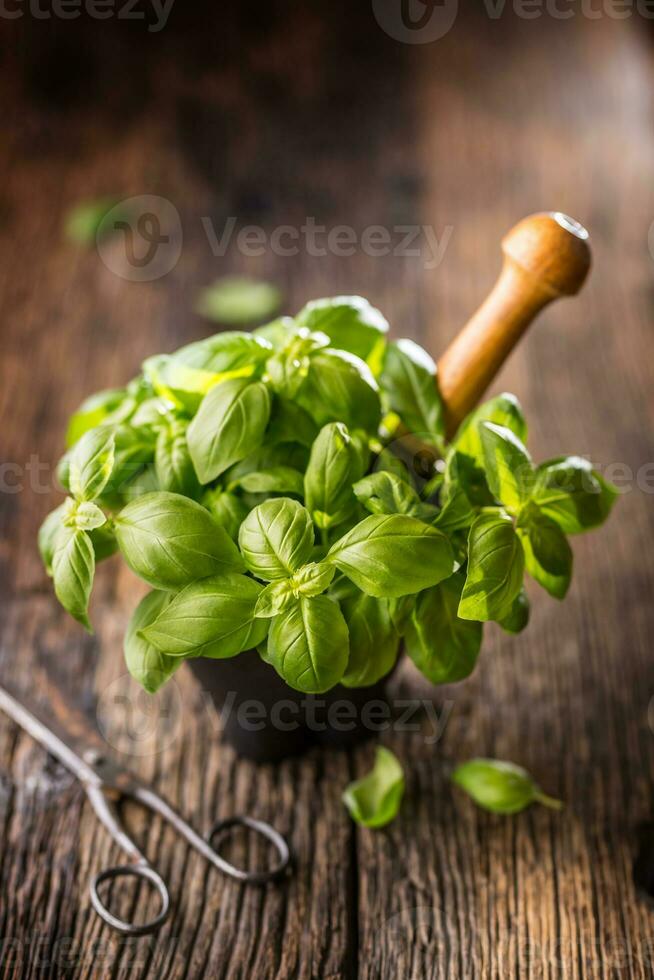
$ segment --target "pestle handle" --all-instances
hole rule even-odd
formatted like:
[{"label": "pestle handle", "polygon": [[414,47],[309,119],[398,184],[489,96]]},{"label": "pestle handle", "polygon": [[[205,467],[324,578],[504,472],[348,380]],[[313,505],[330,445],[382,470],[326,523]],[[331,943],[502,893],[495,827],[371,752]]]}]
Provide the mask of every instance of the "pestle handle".
[{"label": "pestle handle", "polygon": [[591,264],[591,253],[586,229],[575,220],[559,212],[547,212],[528,216],[509,231],[502,241],[504,261],[500,275],[490,294],[443,354],[438,363],[438,383],[445,405],[448,436],[452,436],[461,421],[478,403],[517,342],[540,310],[559,297],[576,294],[584,283]]}]

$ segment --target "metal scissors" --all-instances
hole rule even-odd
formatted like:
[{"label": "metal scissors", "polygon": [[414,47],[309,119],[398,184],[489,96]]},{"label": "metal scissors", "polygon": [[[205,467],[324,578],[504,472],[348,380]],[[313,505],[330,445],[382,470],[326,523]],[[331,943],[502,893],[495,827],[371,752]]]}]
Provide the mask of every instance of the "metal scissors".
[{"label": "metal scissors", "polygon": [[[109,925],[123,934],[134,936],[149,934],[157,930],[167,918],[170,910],[170,895],[165,881],[150,864],[121,826],[117,806],[124,799],[132,799],[163,818],[198,852],[219,871],[243,883],[262,884],[277,879],[284,874],[290,864],[290,851],[284,837],[267,823],[247,816],[234,816],[216,823],[206,839],[200,836],[165,800],[127,771],[118,767],[94,748],[88,749],[80,756],[4,689],[0,686],[0,708],[80,780],[93,809],[114,840],[131,859],[130,863],[113,866],[101,871],[90,880],[90,898],[95,911]],[[141,924],[125,921],[113,915],[100,896],[99,887],[105,882],[124,877],[133,877],[145,880],[156,888],[160,901],[160,909],[151,921]],[[213,848],[212,842],[218,835],[236,826],[241,826],[261,835],[275,847],[279,859],[273,868],[263,871],[247,871],[230,864]]]}]

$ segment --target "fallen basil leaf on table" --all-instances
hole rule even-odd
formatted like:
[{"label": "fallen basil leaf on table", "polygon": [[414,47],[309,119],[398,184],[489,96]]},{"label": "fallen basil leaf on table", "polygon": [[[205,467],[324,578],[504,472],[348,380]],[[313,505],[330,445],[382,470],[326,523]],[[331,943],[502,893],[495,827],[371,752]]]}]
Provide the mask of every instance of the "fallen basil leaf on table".
[{"label": "fallen basil leaf on table", "polygon": [[512,763],[492,759],[478,758],[459,765],[452,776],[452,781],[469,795],[478,806],[491,812],[508,815],[520,812],[533,803],[537,802],[552,809],[560,810],[565,806],[562,802],[543,793],[526,770]]},{"label": "fallen basil leaf on table", "polygon": [[249,325],[269,319],[276,313],[280,306],[282,297],[279,289],[271,283],[241,277],[225,277],[216,281],[200,293],[196,306],[196,312],[205,317],[226,325]]},{"label": "fallen basil leaf on table", "polygon": [[93,245],[97,239],[99,235],[108,235],[117,229],[103,226],[104,220],[110,211],[115,207],[118,202],[112,198],[105,197],[81,202],[70,209],[65,219],[65,234],[70,241],[83,245]]},{"label": "fallen basil leaf on table", "polygon": [[380,746],[376,750],[375,762],[372,770],[364,777],[350,784],[343,793],[343,801],[354,820],[363,826],[370,828],[380,828],[391,822],[398,813],[405,789],[404,773],[398,760],[390,750]]}]

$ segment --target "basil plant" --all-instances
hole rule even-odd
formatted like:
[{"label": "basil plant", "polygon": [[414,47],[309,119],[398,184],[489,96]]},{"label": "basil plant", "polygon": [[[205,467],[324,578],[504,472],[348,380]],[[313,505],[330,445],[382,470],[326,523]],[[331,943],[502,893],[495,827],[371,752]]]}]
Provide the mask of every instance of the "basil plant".
[{"label": "basil plant", "polygon": [[[561,457],[534,466],[526,447],[527,427],[517,399],[504,393],[470,414],[448,444],[432,359],[412,341],[388,342],[386,319],[363,298],[342,297],[311,302],[294,319],[282,318],[252,332],[224,332],[144,362],[142,374],[122,389],[99,392],[85,401],[70,421],[59,477],[69,496],[41,525],[39,547],[59,601],[86,628],[95,564],[118,550],[130,568],[153,589],[134,611],[125,639],[126,666],[148,691],[154,691],[189,657],[229,658],[254,647],[294,690],[321,693],[338,684],[369,687],[391,671],[402,645],[423,675],[436,684],[458,681],[471,674],[479,653],[484,622],[493,621],[511,633],[526,626],[530,609],[523,585],[525,571],[555,598],[563,598],[570,583],[573,556],[567,537],[603,523],[617,493],[582,457]],[[431,451],[406,455],[412,438]]]}]

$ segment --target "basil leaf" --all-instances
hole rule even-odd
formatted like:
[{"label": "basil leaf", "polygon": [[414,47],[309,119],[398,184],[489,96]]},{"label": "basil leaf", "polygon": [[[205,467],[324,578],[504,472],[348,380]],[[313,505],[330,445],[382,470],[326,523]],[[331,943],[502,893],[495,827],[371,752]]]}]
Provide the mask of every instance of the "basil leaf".
[{"label": "basil leaf", "polygon": [[109,480],[103,491],[103,497],[120,497],[124,492],[129,491],[135,480],[154,459],[156,440],[156,434],[150,427],[136,427],[126,424],[114,427],[115,447],[115,455],[113,471]]},{"label": "basil leaf", "polygon": [[402,767],[394,754],[382,746],[377,746],[374,768],[363,778],[352,783],[345,789],[342,799],[354,821],[366,827],[377,828],[385,826],[395,818],[399,810],[405,789],[405,781]]},{"label": "basil leaf", "polygon": [[307,693],[322,693],[333,687],[341,680],[347,664],[349,649],[349,640],[347,626],[338,604],[326,596],[300,597],[272,621],[268,638],[267,661],[292,688]]},{"label": "basil leaf", "polygon": [[510,517],[501,511],[482,513],[475,520],[470,530],[468,545],[469,554],[467,576],[458,611],[459,618],[482,621],[503,619],[510,613],[512,605],[522,586],[524,567],[524,553]]},{"label": "basil leaf", "polygon": [[270,412],[270,398],[264,383],[250,381],[246,379],[235,379],[218,384],[205,396],[196,415],[190,424],[187,433],[188,446],[195,469],[201,483],[206,484],[215,479],[234,463],[242,459],[262,444]]},{"label": "basil leaf", "polygon": [[484,457],[479,425],[483,422],[490,422],[510,429],[524,445],[527,440],[527,427],[521,406],[518,400],[513,394],[504,393],[482,404],[463,420],[452,442],[453,446],[460,452],[470,457],[479,463],[483,463]]},{"label": "basil leaf", "polygon": [[418,596],[405,633],[406,650],[420,672],[434,684],[454,683],[468,677],[475,668],[482,641],[482,623],[459,618],[457,613],[464,583],[463,575],[454,575],[438,585],[422,593]]},{"label": "basil leaf", "polygon": [[580,457],[561,457],[544,463],[537,468],[533,497],[542,512],[554,520],[565,534],[576,534],[599,526],[607,519],[618,495],[618,490],[593,469],[588,461]]},{"label": "basil leaf", "polygon": [[321,427],[330,422],[340,421],[351,429],[361,428],[369,432],[376,432],[381,416],[381,408],[377,386],[371,373],[363,361],[342,351],[328,349],[311,356],[306,377],[297,393],[297,401],[314,419]]},{"label": "basil leaf", "polygon": [[266,443],[272,446],[279,443],[290,443],[297,442],[310,449],[318,433],[318,427],[308,412],[294,402],[276,395],[273,401],[269,425],[266,434]]},{"label": "basil leaf", "polygon": [[490,759],[476,758],[458,766],[452,777],[453,782],[466,792],[478,806],[493,813],[510,815],[520,812],[534,802],[538,802],[550,808],[558,810],[563,808],[561,801],[553,799],[543,793],[526,770],[509,762]]},{"label": "basil leaf", "polygon": [[373,368],[380,364],[385,346],[385,336],[389,328],[388,322],[379,311],[363,298],[358,296],[341,296],[315,300],[308,303],[296,317],[296,323],[313,331],[323,331],[330,339],[332,347],[349,352],[368,362]]},{"label": "basil leaf", "polygon": [[96,393],[85,400],[71,417],[69,421],[66,436],[66,445],[71,448],[85,433],[110,419],[118,421],[114,416],[127,399],[127,393],[125,389],[111,389]]},{"label": "basil leaf", "polygon": [[202,502],[217,523],[226,530],[232,540],[236,542],[241,524],[248,513],[248,508],[240,498],[231,492],[224,491],[220,488],[215,488],[205,492]]},{"label": "basil leaf", "polygon": [[389,408],[398,415],[410,432],[418,436],[427,437],[438,443],[444,436],[443,408],[435,377],[436,365],[427,353],[411,340],[401,340],[388,346],[381,381],[382,389],[387,399]]},{"label": "basil leaf", "polygon": [[450,533],[470,527],[476,516],[476,511],[463,487],[448,479],[441,493],[442,506],[432,523],[436,527],[445,533]]},{"label": "basil leaf", "polygon": [[72,495],[79,500],[88,501],[93,500],[100,496],[108,481],[114,466],[115,454],[115,435],[111,428],[102,426],[86,432],[71,450],[69,465],[69,481]]},{"label": "basil leaf", "polygon": [[295,321],[292,317],[286,316],[282,316],[264,325],[253,330],[252,334],[266,343],[268,343],[276,350],[283,349],[298,331]]},{"label": "basil leaf", "polygon": [[441,532],[411,517],[400,515],[371,515],[359,523],[330,549],[326,559],[334,564],[364,592],[375,597],[396,597],[421,591],[450,576],[454,570],[454,559],[450,542]]},{"label": "basil leaf", "polygon": [[239,545],[248,569],[259,578],[270,581],[290,576],[310,559],[314,538],[313,528],[309,513],[301,504],[289,498],[275,498],[264,502],[252,510],[241,526],[239,534]]},{"label": "basil leaf", "polygon": [[[447,455],[442,492],[444,500],[448,500],[455,495],[460,496],[464,494],[469,503],[470,517],[474,518],[477,508],[493,506],[496,502],[488,486],[485,473],[482,468],[483,462],[456,450],[452,448]],[[464,503],[460,500],[459,505],[463,514]],[[469,526],[470,521],[465,526]]]},{"label": "basil leaf", "polygon": [[341,681],[345,687],[365,687],[373,685],[392,670],[398,657],[400,638],[393,621],[389,600],[375,598],[360,592],[356,597],[343,603],[343,612],[348,628],[350,640],[350,654],[346,671]]},{"label": "basil leaf", "polygon": [[239,486],[242,478],[250,474],[283,466],[287,466],[299,471],[304,471],[308,463],[309,453],[306,447],[298,443],[285,443],[274,445],[264,445],[227,470],[222,478],[228,489]]},{"label": "basil leaf", "polygon": [[291,586],[297,596],[305,596],[309,597],[319,595],[327,589],[334,577],[335,571],[334,567],[324,562],[305,564],[296,571],[290,580]]},{"label": "basil leaf", "polygon": [[324,529],[340,522],[356,506],[351,484],[361,475],[359,454],[350,437],[347,427],[340,423],[332,423],[323,427],[313,445],[304,480],[304,492],[306,505],[317,525]]},{"label": "basil leaf", "polygon": [[159,488],[163,490],[181,494],[196,499],[200,492],[200,487],[190,455],[187,443],[186,430],[186,424],[180,421],[174,420],[159,430],[155,452],[155,470]]},{"label": "basil leaf", "polygon": [[52,559],[52,576],[56,595],[63,607],[90,632],[92,631],[88,615],[88,606],[95,570],[95,561],[93,547],[89,535],[84,531],[62,525],[56,534]]},{"label": "basil leaf", "polygon": [[390,471],[378,471],[362,478],[352,488],[358,500],[372,514],[402,514],[415,517],[424,521],[432,520],[438,512],[436,507],[423,503],[414,488]]},{"label": "basil leaf", "polygon": [[297,598],[291,586],[291,580],[287,578],[274,581],[263,588],[258,597],[255,609],[255,616],[262,618],[271,618],[294,604]]},{"label": "basil leaf", "polygon": [[101,526],[106,522],[106,518],[101,509],[95,503],[88,501],[84,501],[78,502],[68,497],[64,503],[61,523],[66,526],[85,531],[91,531]]},{"label": "basil leaf", "polygon": [[245,650],[255,648],[264,638],[268,629],[268,622],[255,619],[255,606],[262,587],[248,576],[236,574],[223,574],[193,582],[176,595],[153,622],[141,630],[141,636],[159,650],[173,657],[201,656],[218,659],[229,658]]},{"label": "basil leaf", "polygon": [[573,555],[569,544],[563,532],[555,521],[540,511],[536,505],[530,502],[522,510],[518,520],[517,531],[524,550],[526,569],[533,578],[555,598],[563,599],[569,587],[572,575]]},{"label": "basil leaf", "polygon": [[52,562],[54,553],[56,538],[58,532],[62,526],[63,518],[67,505],[63,503],[48,514],[40,526],[38,533],[38,544],[40,555],[46,571],[50,577],[52,574]]},{"label": "basil leaf", "polygon": [[101,561],[115,554],[118,549],[118,545],[116,539],[112,522],[107,521],[103,524],[95,528],[88,532],[94,551],[96,563]]},{"label": "basil leaf", "polygon": [[230,483],[230,487],[238,486],[248,493],[291,493],[300,497],[304,497],[304,479],[301,472],[289,466],[277,466],[267,469],[252,472],[243,476],[237,481]]},{"label": "basil leaf", "polygon": [[142,496],[127,505],[115,518],[116,535],[120,549],[127,563],[137,575],[156,588],[173,591],[198,579],[231,571],[238,572],[243,571],[243,563],[236,547],[224,529],[216,524],[206,509],[199,504],[179,495],[166,492],[157,492]]},{"label": "basil leaf", "polygon": [[517,634],[523,631],[528,624],[530,613],[530,604],[527,594],[523,588],[514,601],[508,616],[507,616],[498,623],[507,632],[513,634]]},{"label": "basil leaf", "polygon": [[484,421],[479,427],[485,463],[486,478],[494,497],[513,513],[517,512],[525,501],[530,497],[534,481],[534,473],[531,458],[524,445],[509,428]]},{"label": "basil leaf", "polygon": [[131,676],[149,693],[154,694],[167,681],[183,662],[182,658],[170,657],[158,650],[139,634],[155,620],[170,601],[170,592],[152,591],[140,602],[133,614],[128,625],[124,640],[124,653],[126,665]]},{"label": "basil leaf", "polygon": [[281,304],[281,292],[277,287],[269,283],[243,277],[224,277],[217,280],[209,287],[200,292],[196,306],[196,312],[209,319],[228,325],[245,325],[268,319],[275,313]]},{"label": "basil leaf", "polygon": [[175,362],[196,369],[220,375],[241,371],[251,374],[270,357],[271,346],[265,339],[246,332],[231,331],[220,333],[182,347],[172,355]]}]

